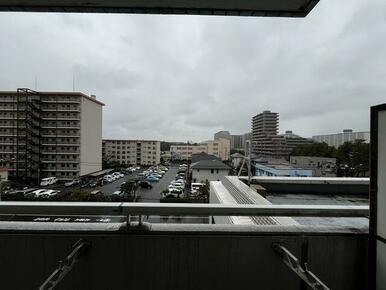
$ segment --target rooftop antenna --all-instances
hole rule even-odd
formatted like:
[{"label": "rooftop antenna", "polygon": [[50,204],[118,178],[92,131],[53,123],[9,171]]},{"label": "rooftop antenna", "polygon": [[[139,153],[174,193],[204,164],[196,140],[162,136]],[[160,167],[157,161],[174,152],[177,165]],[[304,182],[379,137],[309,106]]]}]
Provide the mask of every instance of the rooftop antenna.
[{"label": "rooftop antenna", "polygon": [[75,92],[75,76],[73,72],[73,92]]},{"label": "rooftop antenna", "polygon": [[35,75],[35,91],[37,91],[37,75]]}]

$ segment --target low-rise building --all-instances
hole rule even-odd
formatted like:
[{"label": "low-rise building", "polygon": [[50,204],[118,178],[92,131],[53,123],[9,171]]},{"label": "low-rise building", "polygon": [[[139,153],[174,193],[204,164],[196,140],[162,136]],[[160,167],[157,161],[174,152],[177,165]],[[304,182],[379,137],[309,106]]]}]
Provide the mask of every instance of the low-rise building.
[{"label": "low-rise building", "polygon": [[216,181],[220,181],[225,176],[229,175],[230,171],[230,167],[220,161],[216,160],[202,160],[192,164],[190,166],[192,177],[192,182],[199,182]]},{"label": "low-rise building", "polygon": [[213,155],[224,161],[225,160],[229,160],[230,158],[230,139],[220,138],[219,139],[202,142],[201,144],[207,146],[207,154]]},{"label": "low-rise building", "polygon": [[171,145],[170,147],[170,151],[172,160],[191,160],[193,154],[203,153],[207,153],[207,146],[205,145],[197,145],[199,144],[194,145],[190,144],[179,144],[177,145]]},{"label": "low-rise building", "polygon": [[171,145],[170,150],[173,160],[191,160],[193,154],[205,153],[215,156],[221,160],[230,160],[230,140],[221,138],[220,139],[205,141],[195,145],[189,144],[185,144]]},{"label": "low-rise building", "polygon": [[231,160],[233,168],[238,168],[242,163],[245,157],[245,156],[241,155],[243,154],[237,153],[235,153],[231,155]]},{"label": "low-rise building", "polygon": [[255,162],[253,165],[255,169],[255,176],[267,176],[300,177],[313,177],[313,171],[312,169],[296,167],[292,166],[286,161],[281,161],[272,160],[263,163]]},{"label": "low-rise building", "polygon": [[355,132],[354,133],[352,129],[345,129],[342,133],[332,134],[321,135],[311,136],[314,141],[322,143],[322,142],[326,143],[330,146],[333,146],[337,148],[342,145],[346,142],[353,142],[357,140],[363,140],[367,143],[371,142],[370,141],[370,132]]},{"label": "low-rise building", "polygon": [[328,177],[336,177],[336,158],[319,157],[311,156],[290,156],[290,165],[302,168],[312,169],[314,177],[319,177],[323,176]]},{"label": "low-rise building", "polygon": [[104,162],[115,162],[126,165],[156,165],[160,163],[161,152],[160,149],[160,141],[150,140],[128,140],[108,139],[104,139],[102,143],[102,155]]},{"label": "low-rise building", "polygon": [[195,163],[199,161],[206,160],[221,160],[217,157],[216,156],[201,152],[202,153],[198,153],[192,154],[191,163]]}]

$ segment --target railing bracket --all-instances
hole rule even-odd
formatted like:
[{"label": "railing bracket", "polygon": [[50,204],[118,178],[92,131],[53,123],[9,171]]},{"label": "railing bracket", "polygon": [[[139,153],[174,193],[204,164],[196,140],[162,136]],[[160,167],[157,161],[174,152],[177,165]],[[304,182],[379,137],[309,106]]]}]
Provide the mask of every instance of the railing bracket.
[{"label": "railing bracket", "polygon": [[65,259],[60,261],[58,266],[52,273],[43,283],[39,288],[39,290],[43,290],[54,289],[59,282],[73,269],[75,265],[90,248],[91,247],[91,243],[82,239],[80,239],[73,245],[73,249],[69,255]]},{"label": "railing bracket", "polygon": [[286,248],[282,244],[278,243],[274,243],[272,246],[275,253],[279,255],[284,263],[301,279],[310,286],[313,290],[330,290],[319,278],[308,269],[308,263],[301,264],[297,258]]}]

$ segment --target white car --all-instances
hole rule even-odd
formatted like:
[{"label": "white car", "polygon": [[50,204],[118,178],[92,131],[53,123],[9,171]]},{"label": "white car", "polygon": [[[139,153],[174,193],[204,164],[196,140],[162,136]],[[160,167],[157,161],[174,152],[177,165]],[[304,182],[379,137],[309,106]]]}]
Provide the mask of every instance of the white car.
[{"label": "white car", "polygon": [[38,197],[44,194],[47,190],[45,189],[38,189],[40,190],[36,190],[31,193],[34,194],[35,197]]},{"label": "white car", "polygon": [[173,188],[184,189],[185,185],[181,183],[176,183],[171,186],[175,187]]},{"label": "white car", "polygon": [[41,197],[48,197],[46,198],[57,195],[60,191],[56,190],[47,190],[40,194]]},{"label": "white car", "polygon": [[122,178],[124,175],[118,172],[114,172],[114,174],[113,172],[111,176],[116,179]]},{"label": "white car", "polygon": [[191,186],[191,191],[192,193],[196,193],[200,188],[204,186],[204,184],[202,183],[192,183]]},{"label": "white car", "polygon": [[116,191],[111,194],[117,196],[122,196],[123,194],[123,192],[121,191]]},{"label": "white car", "polygon": [[114,181],[114,178],[110,175],[106,175],[103,177],[103,181],[104,180],[110,183]]},{"label": "white car", "polygon": [[43,178],[41,181],[40,186],[46,186],[54,184],[59,180],[55,177],[46,177],[48,178]]},{"label": "white car", "polygon": [[169,183],[171,184],[184,184],[186,183],[182,180],[180,179],[178,180],[174,180]]}]

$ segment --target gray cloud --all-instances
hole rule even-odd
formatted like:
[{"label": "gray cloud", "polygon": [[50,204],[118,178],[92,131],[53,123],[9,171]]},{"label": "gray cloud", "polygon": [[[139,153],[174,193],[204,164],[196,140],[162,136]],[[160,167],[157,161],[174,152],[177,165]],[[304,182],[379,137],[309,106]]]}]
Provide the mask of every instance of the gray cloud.
[{"label": "gray cloud", "polygon": [[104,138],[139,138],[169,140],[203,140],[211,138],[215,131],[226,129],[236,134],[250,131],[251,116],[269,108],[280,113],[280,131],[291,130],[305,136],[340,131],[344,128],[359,130],[369,130],[369,106],[386,101],[385,63],[386,39],[386,1],[349,0],[333,1],[325,0],[305,19],[135,15],[71,14],[42,14],[0,13],[0,90],[13,90],[19,87],[35,87],[35,76],[38,78],[38,90],[72,90],[74,75],[76,90],[95,95],[106,104],[104,111]]}]

